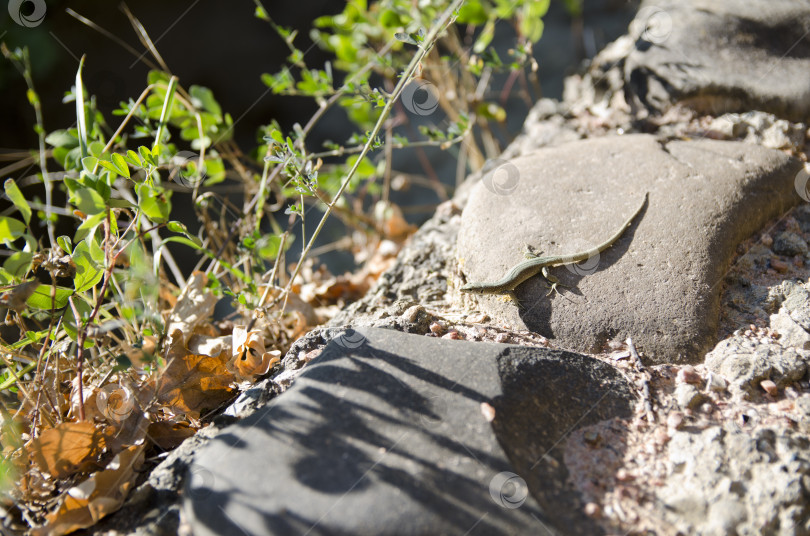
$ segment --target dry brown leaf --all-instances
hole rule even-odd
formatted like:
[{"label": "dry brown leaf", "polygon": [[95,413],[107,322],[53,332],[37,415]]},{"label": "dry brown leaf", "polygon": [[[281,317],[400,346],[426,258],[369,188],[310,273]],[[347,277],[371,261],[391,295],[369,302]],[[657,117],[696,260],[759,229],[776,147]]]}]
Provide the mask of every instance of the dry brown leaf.
[{"label": "dry brown leaf", "polygon": [[202,334],[196,333],[189,338],[188,343],[189,352],[198,355],[217,356],[224,352],[230,353],[232,343],[232,339],[230,335],[214,337]]},{"label": "dry brown leaf", "polygon": [[231,398],[233,391],[231,384],[234,380],[234,376],[227,368],[228,354],[223,353],[215,357],[195,354],[183,354],[179,344],[179,339],[173,336],[175,342],[169,351],[168,364],[163,371],[158,384],[157,401],[165,405],[176,414],[184,414],[194,419],[199,419],[201,409],[214,408]]},{"label": "dry brown leaf", "polygon": [[217,299],[212,292],[205,288],[207,277],[203,272],[198,271],[193,273],[186,286],[169,316],[168,320],[167,333],[174,333],[177,329],[182,333],[184,345],[200,324],[207,321],[212,316]]},{"label": "dry brown leaf", "polygon": [[70,422],[62,423],[51,429],[44,431],[40,436],[29,443],[28,448],[34,461],[42,472],[46,472],[57,478],[64,478],[70,475],[88,468],[88,463],[96,459],[105,447],[105,441],[103,433],[92,422]]},{"label": "dry brown leaf", "polygon": [[48,525],[32,532],[34,534],[61,535],[94,525],[103,517],[119,509],[127,496],[137,477],[136,471],[143,464],[144,444],[130,447],[116,455],[104,470],[95,473],[82,483],[68,490],[65,499],[60,509],[47,516]]},{"label": "dry brown leaf", "polygon": [[277,350],[265,352],[264,340],[259,330],[246,331],[245,326],[234,326],[232,335],[233,339],[233,354],[227,368],[232,371],[239,381],[252,380],[257,376],[266,374],[272,366],[280,361],[281,352]]},{"label": "dry brown leaf", "polygon": [[417,228],[406,221],[399,206],[389,203],[381,201],[375,207],[375,215],[381,222],[382,231],[386,237],[398,240],[402,240],[415,232]]},{"label": "dry brown leaf", "polygon": [[187,423],[176,423],[164,421],[150,424],[147,431],[148,439],[159,448],[166,451],[174,449],[178,446],[186,439],[196,434],[195,430],[191,429]]}]

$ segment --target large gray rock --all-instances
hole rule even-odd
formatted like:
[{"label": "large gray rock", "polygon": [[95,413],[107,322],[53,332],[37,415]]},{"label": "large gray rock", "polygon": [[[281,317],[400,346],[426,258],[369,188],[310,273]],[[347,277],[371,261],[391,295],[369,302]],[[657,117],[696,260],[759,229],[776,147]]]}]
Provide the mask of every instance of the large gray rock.
[{"label": "large gray rock", "polygon": [[591,248],[611,235],[639,205],[645,192],[649,192],[649,204],[613,247],[581,266],[552,268],[552,273],[572,289],[550,297],[540,277],[531,278],[517,289],[523,309],[508,301],[492,296],[474,297],[495,322],[516,329],[529,329],[554,340],[556,345],[580,351],[599,351],[610,338],[625,339],[629,334],[655,362],[696,362],[713,345],[718,323],[720,285],[738,244],[771,219],[802,200],[794,191],[794,178],[802,164],[778,151],[742,143],[709,140],[661,142],[648,134],[575,141],[506,162],[476,185],[463,212],[458,241],[458,256],[466,282],[497,280],[523,258],[523,244],[530,244],[547,255],[572,253]]},{"label": "large gray rock", "polygon": [[248,418],[225,429],[197,452],[186,490],[184,510],[196,536],[227,534],[313,534],[379,535],[600,534],[600,529],[583,514],[578,496],[569,483],[563,457],[565,438],[575,429],[615,416],[628,417],[634,395],[623,377],[609,365],[585,356],[545,349],[443,340],[369,328],[333,340],[296,380],[291,388]]},{"label": "large gray rock", "polygon": [[634,45],[624,65],[624,78],[628,91],[647,107],[664,110],[674,103],[679,102],[703,112],[720,115],[727,112],[762,110],[796,121],[807,121],[810,116],[810,3],[790,0],[656,0],[644,2],[629,30]]}]

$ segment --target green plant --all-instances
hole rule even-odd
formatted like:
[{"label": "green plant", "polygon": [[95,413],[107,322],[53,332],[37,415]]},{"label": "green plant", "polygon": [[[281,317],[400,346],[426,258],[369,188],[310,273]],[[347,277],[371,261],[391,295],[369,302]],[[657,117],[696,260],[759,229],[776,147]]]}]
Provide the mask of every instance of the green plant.
[{"label": "green plant", "polygon": [[[100,386],[108,375],[131,373],[142,386],[154,381],[165,368],[168,289],[182,288],[192,275],[180,271],[169,245],[187,248],[199,256],[209,292],[232,297],[236,316],[245,320],[249,331],[258,318],[280,323],[289,313],[284,309],[318,237],[333,214],[366,233],[379,236],[390,204],[393,150],[458,149],[460,177],[499,153],[498,129],[506,114],[495,96],[486,93],[494,72],[506,70],[511,81],[535,71],[530,45],[540,37],[547,1],[454,0],[414,3],[409,0],[349,1],[341,15],[316,19],[311,38],[334,55],[334,61],[318,69],[307,66],[305,53],[296,47],[296,32],[277,25],[257,0],[256,16],[268,22],[289,47],[288,67],[262,79],[277,95],[313,98],[319,109],[307,122],[286,132],[274,121],[262,129],[259,145],[249,158],[232,142],[234,123],[207,87],[181,85],[157,55],[145,89],[113,112],[119,123],[113,126],[99,110],[82,77],[84,58],[66,100],[76,104],[76,125],[48,133],[43,127],[42,106],[33,83],[27,50],[1,50],[26,80],[39,138],[38,161],[46,197],[43,203],[26,195],[13,178],[4,181],[4,191],[18,213],[0,216],[0,241],[9,251],[0,271],[8,322],[18,326],[19,340],[3,343],[0,390],[13,390],[28,410],[22,428],[33,438],[65,421],[85,421],[85,385]],[[344,142],[313,148],[309,138],[326,113],[341,108],[356,131]],[[508,21],[518,37],[507,62],[489,45],[500,21]],[[191,200],[197,222],[172,221],[174,197],[181,195]],[[245,202],[240,207],[216,193],[216,186],[226,180],[241,187]],[[423,121],[417,138],[403,136],[396,126],[408,118],[404,108]],[[130,369],[129,355],[152,343],[155,352],[137,372]],[[302,249],[295,265],[287,275],[284,254],[296,240]],[[58,211],[53,205],[54,188],[68,196],[68,211]],[[73,223],[73,234],[55,236],[59,216]],[[308,208],[317,207],[322,214],[310,232]],[[291,343],[276,332],[280,349]],[[42,237],[33,232],[39,222],[46,228]],[[281,213],[288,215],[287,230],[279,222]],[[426,102],[414,98],[416,91],[424,92]],[[358,209],[376,207],[368,217]],[[147,49],[156,50],[146,36]]]}]

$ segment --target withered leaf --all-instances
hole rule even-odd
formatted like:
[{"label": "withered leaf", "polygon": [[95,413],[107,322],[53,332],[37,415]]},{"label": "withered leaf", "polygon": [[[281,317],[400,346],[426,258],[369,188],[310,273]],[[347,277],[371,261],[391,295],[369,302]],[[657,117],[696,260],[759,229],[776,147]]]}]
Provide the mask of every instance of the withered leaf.
[{"label": "withered leaf", "polygon": [[277,350],[269,352],[265,351],[264,341],[259,330],[247,331],[244,326],[235,326],[233,330],[233,356],[227,366],[239,380],[251,380],[256,376],[266,374],[272,366],[280,361],[281,352]]},{"label": "withered leaf", "polygon": [[171,450],[177,447],[187,438],[193,436],[196,432],[186,424],[169,422],[163,422],[151,423],[147,430],[147,437],[159,448],[165,450]]},{"label": "withered leaf", "polygon": [[199,419],[201,410],[216,407],[230,399],[234,391],[231,385],[235,377],[225,368],[229,357],[224,353],[215,357],[193,354],[183,356],[175,355],[164,370],[159,381],[157,401],[175,413],[187,415],[192,418]]},{"label": "withered leaf", "polygon": [[103,517],[119,509],[127,496],[137,477],[136,470],[142,465],[144,445],[140,444],[129,448],[117,454],[104,470],[93,474],[85,481],[67,491],[65,500],[60,509],[48,515],[48,526],[42,527],[41,534],[61,535],[94,525]]},{"label": "withered leaf", "polygon": [[62,423],[51,429],[47,430],[29,444],[29,450],[34,461],[41,470],[50,474],[56,478],[64,478],[85,469],[85,463],[94,460],[103,451],[105,444],[103,433],[92,422],[70,422]]}]

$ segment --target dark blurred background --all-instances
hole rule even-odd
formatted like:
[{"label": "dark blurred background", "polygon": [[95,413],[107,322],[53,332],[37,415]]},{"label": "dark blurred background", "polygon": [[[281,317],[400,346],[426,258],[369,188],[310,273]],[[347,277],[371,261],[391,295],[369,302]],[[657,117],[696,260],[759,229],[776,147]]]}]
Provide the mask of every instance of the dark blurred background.
[{"label": "dark blurred background", "polygon": [[[234,138],[245,154],[257,147],[256,130],[274,119],[287,131],[296,122],[305,123],[317,107],[311,99],[274,96],[260,80],[261,74],[279,72],[289,51],[267,23],[255,18],[253,1],[225,2],[214,0],[140,0],[127,6],[143,25],[172,72],[186,89],[193,84],[210,87],[225,112],[230,113],[235,121]],[[137,97],[145,87],[149,67],[112,40],[66,13],[68,7],[148,56],[119,3],[84,0],[63,1],[13,0],[6,3],[28,15],[44,3],[46,12],[40,23],[28,28],[12,21],[8,9],[0,10],[0,39],[10,48],[29,46],[35,85],[42,101],[45,128],[47,132],[72,126],[75,121],[75,103],[62,103],[63,95],[73,85],[80,57],[86,55],[83,81],[95,97],[111,128],[115,128],[121,118],[109,113],[122,101]],[[625,31],[638,3],[624,0],[585,0],[581,17],[573,17],[562,0],[552,0],[542,38],[535,48],[543,96],[561,98],[564,77]],[[10,62],[0,57],[0,100],[3,109],[0,125],[0,155],[37,148],[33,112],[27,100],[25,81]],[[276,23],[298,29],[297,47],[306,52],[305,60],[309,66],[321,68],[330,56],[310,42],[309,29],[317,16],[340,13],[346,3],[334,0],[307,0],[299,2],[268,0],[263,3]],[[440,199],[428,188],[392,195],[392,201],[401,205],[415,204],[427,208],[406,213],[410,222],[419,223],[430,216],[430,206]],[[330,113],[319,126],[313,141],[328,139],[343,143],[353,131],[342,113]],[[517,134],[529,107],[521,98],[512,98],[506,104],[508,116],[505,132],[510,138]],[[450,156],[427,152],[438,179],[449,185],[455,184],[455,166]],[[22,168],[2,177],[18,180],[37,172],[36,168]],[[405,171],[416,174],[422,172],[417,158],[395,159],[395,167],[404,161],[413,168]],[[193,227],[193,221],[173,213],[173,219],[180,219]],[[339,230],[324,235],[324,241],[332,240]],[[508,46],[511,38],[507,35],[501,45]],[[336,260],[343,269],[348,259]],[[497,78],[492,88],[498,90]]]},{"label": "dark blurred background", "polygon": [[[237,121],[235,137],[244,150],[255,144],[255,130],[275,117],[284,128],[306,120],[316,106],[306,99],[273,96],[259,79],[262,73],[279,71],[288,52],[284,45],[267,24],[253,16],[254,6],[252,1],[226,2],[215,0],[141,0],[127,5],[148,32],[167,64],[185,87],[196,84],[211,88],[222,106]],[[72,86],[80,57],[86,53],[85,83],[105,112],[117,106],[118,102],[138,95],[146,85],[147,66],[117,44],[67,14],[65,9],[70,8],[127,42],[138,51],[144,50],[118,3],[87,0],[46,1],[47,11],[40,25],[27,28],[14,23],[6,10],[0,10],[0,38],[11,48],[27,45],[30,49],[36,87],[43,101],[45,126],[48,131],[69,126],[75,119],[75,105],[60,103],[64,93]],[[634,11],[634,3],[621,0],[585,1],[582,20],[573,20],[561,1],[553,0],[545,22],[544,35],[535,49],[544,96],[560,98],[563,76],[625,31]],[[0,58],[0,99],[3,119],[0,125],[0,149],[36,147],[36,138],[32,128],[34,115],[27,101],[24,81],[9,62]],[[321,66],[330,57],[316,46],[311,48],[308,32],[314,17],[340,12],[346,3],[334,0],[308,0],[297,2],[271,0],[263,3],[278,24],[299,29],[298,48],[307,51],[306,62],[312,66]],[[20,9],[32,11],[36,6],[32,0],[23,1]]]}]

